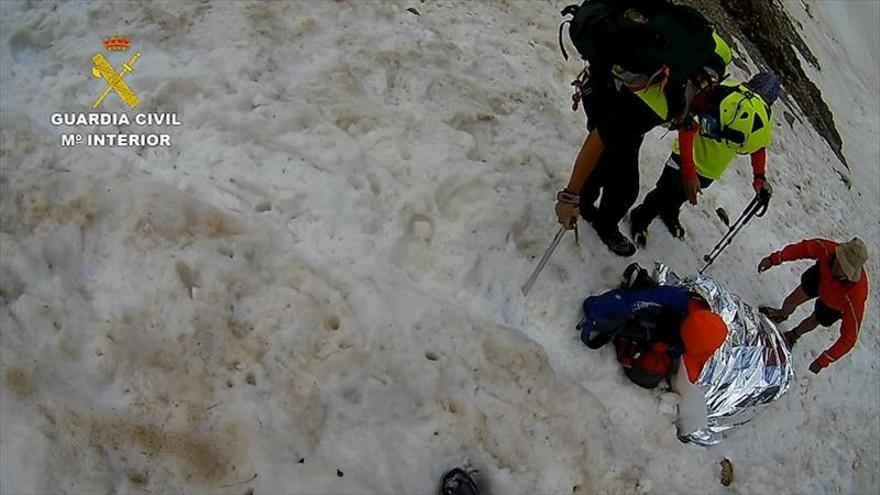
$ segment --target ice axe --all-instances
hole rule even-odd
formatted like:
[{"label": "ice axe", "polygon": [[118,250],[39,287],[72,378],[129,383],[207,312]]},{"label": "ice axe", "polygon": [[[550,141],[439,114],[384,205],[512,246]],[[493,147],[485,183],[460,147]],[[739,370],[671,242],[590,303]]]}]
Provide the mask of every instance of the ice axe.
[{"label": "ice axe", "polygon": [[550,245],[542,257],[526,283],[522,288],[523,295],[526,296],[537,279],[540,273],[548,261],[567,230],[561,226]]},{"label": "ice axe", "polygon": [[[748,223],[754,216],[761,217],[766,213],[772,193],[772,188],[766,183],[746,207],[738,219],[732,225],[728,225],[728,230],[715,246],[711,252],[702,258],[707,263],[697,272],[701,275],[711,266],[721,253],[731,244],[733,239],[747,222]],[[723,217],[719,214],[723,222],[726,217],[726,213]]]}]

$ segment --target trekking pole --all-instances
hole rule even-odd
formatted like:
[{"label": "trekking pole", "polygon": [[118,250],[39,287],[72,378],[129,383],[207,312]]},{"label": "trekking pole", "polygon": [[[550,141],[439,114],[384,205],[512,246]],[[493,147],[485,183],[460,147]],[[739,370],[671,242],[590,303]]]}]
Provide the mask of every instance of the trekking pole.
[{"label": "trekking pole", "polygon": [[746,224],[755,216],[762,217],[766,212],[768,208],[772,190],[767,184],[750,202],[736,221],[714,247],[711,252],[703,257],[706,264],[697,272],[701,275],[707,270],[727,247],[732,243],[733,239]]},{"label": "trekking pole", "polygon": [[531,288],[561,240],[566,231],[564,227],[561,226],[550,245],[542,257],[526,283],[522,288],[522,292],[524,296],[527,296]]}]

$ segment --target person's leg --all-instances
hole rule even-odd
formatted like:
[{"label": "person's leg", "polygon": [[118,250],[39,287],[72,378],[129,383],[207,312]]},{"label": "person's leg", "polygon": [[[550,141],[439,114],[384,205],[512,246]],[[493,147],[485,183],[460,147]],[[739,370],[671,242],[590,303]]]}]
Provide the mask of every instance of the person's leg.
[{"label": "person's leg", "polygon": [[819,298],[815,304],[814,312],[809,317],[805,319],[796,327],[790,331],[785,333],[784,336],[787,344],[792,347],[801,336],[814,330],[820,325],[827,328],[842,319],[842,313],[829,307]]},{"label": "person's leg", "polygon": [[610,167],[609,166],[613,157],[613,153],[603,153],[593,173],[583,187],[580,193],[580,209],[581,215],[587,222],[593,222],[597,216],[597,208],[595,204],[599,197],[600,192],[605,184]]},{"label": "person's leg", "polygon": [[[683,238],[685,232],[680,220],[680,211],[681,207],[687,200],[686,194],[684,189],[683,178],[680,170],[676,169],[678,173],[674,181],[670,180],[669,187],[669,194],[662,206],[659,216],[672,236],[679,239]],[[701,189],[707,188],[712,184],[712,180],[698,175],[698,179]],[[680,167],[680,158],[676,157],[676,163]]]},{"label": "person's leg", "polygon": [[787,296],[783,302],[781,310],[786,319],[801,305],[812,298],[804,289],[803,286],[799,286]]},{"label": "person's leg", "polygon": [[601,220],[601,227],[608,230],[616,229],[620,221],[626,214],[637,198],[639,186],[638,154],[642,139],[640,135],[605,151],[610,151],[609,157],[614,159],[614,166],[613,171],[606,180],[598,210],[598,216]]},{"label": "person's leg", "polygon": [[649,225],[655,218],[668,209],[670,203],[683,202],[683,195],[680,191],[681,172],[667,164],[664,168],[653,189],[647,194],[642,203],[630,211],[631,232],[634,238],[639,234],[647,231]]},{"label": "person's leg", "polygon": [[775,323],[780,323],[784,321],[801,305],[808,300],[818,297],[819,291],[819,283],[820,273],[818,264],[817,263],[803,273],[801,277],[801,284],[793,291],[789,294],[783,302],[782,308],[778,309],[770,307],[761,307],[760,311],[766,315]]},{"label": "person's leg", "polygon": [[801,336],[814,330],[819,324],[818,320],[815,314],[812,314],[801,321],[799,325],[793,329],[783,334],[786,345],[790,348],[792,348]]},{"label": "person's leg", "polygon": [[[600,238],[613,253],[622,256],[630,256],[636,252],[636,246],[620,232],[618,224],[638,196],[638,149],[633,153],[632,148],[615,147],[605,149],[609,160],[607,176],[603,182],[602,195],[592,223]],[[613,159],[613,168],[610,164]]]},{"label": "person's leg", "polygon": [[619,232],[618,224],[637,198],[639,189],[638,176],[638,162],[639,150],[645,133],[661,123],[659,117],[636,96],[628,92],[621,92],[616,96],[613,109],[609,113],[596,127],[604,144],[603,158],[607,160],[607,177],[604,183],[602,195],[593,225],[602,240],[612,252],[621,256],[630,256],[635,253],[635,245]]}]

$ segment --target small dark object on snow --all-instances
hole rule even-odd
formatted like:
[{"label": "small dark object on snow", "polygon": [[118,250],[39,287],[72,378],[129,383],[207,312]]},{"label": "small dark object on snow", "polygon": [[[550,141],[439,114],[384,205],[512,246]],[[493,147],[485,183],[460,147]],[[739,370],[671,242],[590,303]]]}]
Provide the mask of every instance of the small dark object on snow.
[{"label": "small dark object on snow", "polygon": [[729,217],[726,211],[723,207],[719,207],[716,211],[717,216],[718,216],[725,225],[725,226],[729,227],[730,225]]},{"label": "small dark object on snow", "polygon": [[341,471],[343,470],[337,469],[337,476],[339,477],[343,477],[344,475],[345,474]]},{"label": "small dark object on snow", "polygon": [[720,462],[721,468],[721,482],[723,486],[729,486],[734,480],[734,471],[733,466],[730,460],[725,458]]},{"label": "small dark object on snow", "polygon": [[305,458],[300,458],[298,462],[300,464],[304,464],[305,462]]},{"label": "small dark object on snow", "polygon": [[415,8],[411,7],[409,8],[407,8],[406,11],[414,14],[418,16],[420,16],[420,13]]},{"label": "small dark object on snow", "polygon": [[439,495],[479,495],[479,491],[474,480],[468,472],[460,468],[454,468],[445,474],[441,481]]}]

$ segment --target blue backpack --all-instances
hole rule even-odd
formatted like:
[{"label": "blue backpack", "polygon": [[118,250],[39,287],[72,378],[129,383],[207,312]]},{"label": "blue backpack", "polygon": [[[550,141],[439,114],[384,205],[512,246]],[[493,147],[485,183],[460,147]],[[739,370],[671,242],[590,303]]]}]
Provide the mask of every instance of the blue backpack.
[{"label": "blue backpack", "polygon": [[621,288],[612,290],[600,295],[586,298],[583,303],[584,318],[579,326],[581,330],[581,339],[590,349],[599,349],[617,336],[648,346],[660,340],[674,347],[680,347],[679,326],[687,314],[689,297],[682,288],[671,286],[657,286],[652,288],[636,289]]}]

